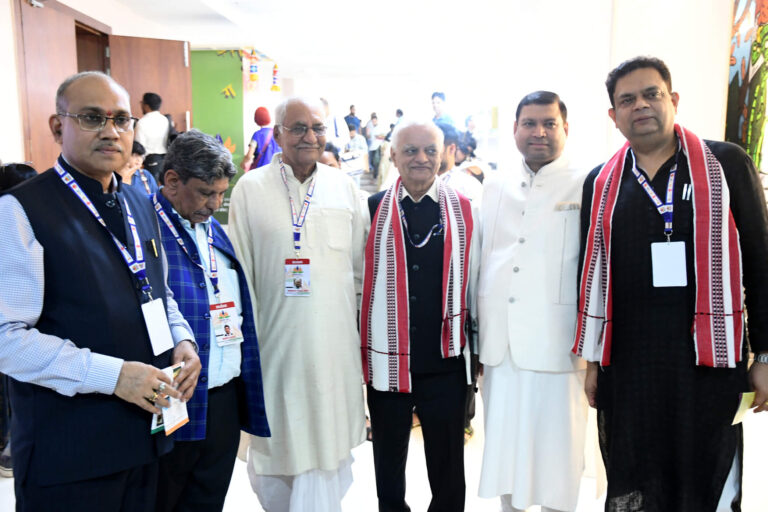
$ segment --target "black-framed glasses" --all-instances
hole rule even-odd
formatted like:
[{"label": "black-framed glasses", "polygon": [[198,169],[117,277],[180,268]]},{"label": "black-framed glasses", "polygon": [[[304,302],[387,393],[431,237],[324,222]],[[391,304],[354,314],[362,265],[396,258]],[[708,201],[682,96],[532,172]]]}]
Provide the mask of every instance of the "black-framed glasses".
[{"label": "black-framed glasses", "polygon": [[129,115],[121,114],[114,116],[108,116],[96,113],[76,114],[65,112],[58,112],[57,115],[73,118],[77,120],[81,130],[94,132],[102,130],[105,126],[108,120],[112,120],[118,132],[125,132],[132,131],[138,119]]},{"label": "black-framed glasses", "polygon": [[[302,124],[298,124],[290,127],[283,125],[278,125],[285,129],[287,132],[296,137],[302,137],[306,135],[310,129],[308,126]],[[311,125],[311,129],[317,137],[321,137],[325,135],[327,130],[326,125]]]}]

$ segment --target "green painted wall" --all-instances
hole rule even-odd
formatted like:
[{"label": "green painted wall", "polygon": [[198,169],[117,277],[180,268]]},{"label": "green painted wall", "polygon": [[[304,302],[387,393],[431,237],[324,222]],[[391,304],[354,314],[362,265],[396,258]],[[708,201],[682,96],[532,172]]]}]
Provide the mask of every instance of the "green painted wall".
[{"label": "green painted wall", "polygon": [[[192,127],[213,136],[219,134],[227,147],[233,152],[233,160],[239,171],[237,176],[232,181],[232,186],[243,172],[239,170],[239,165],[243,158],[246,149],[243,145],[243,93],[241,59],[239,51],[191,51],[192,118]],[[214,216],[222,223],[226,225],[228,218],[230,188],[226,195],[222,208]]]}]

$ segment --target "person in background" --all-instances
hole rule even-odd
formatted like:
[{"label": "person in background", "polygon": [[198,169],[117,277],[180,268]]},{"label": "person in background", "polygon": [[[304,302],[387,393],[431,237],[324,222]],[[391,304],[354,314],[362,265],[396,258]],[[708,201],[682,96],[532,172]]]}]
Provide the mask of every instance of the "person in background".
[{"label": "person in background", "polygon": [[456,166],[456,158],[457,148],[459,141],[459,134],[453,125],[448,124],[441,122],[435,123],[444,135],[444,146],[440,164],[439,177],[460,193],[478,205],[482,198],[482,184],[466,171]]},{"label": "person in background", "polygon": [[366,139],[359,133],[359,129],[351,125],[348,126],[350,133],[350,141],[346,148],[347,151],[358,152],[358,153],[367,155],[368,147]]},{"label": "person in background", "polygon": [[339,115],[332,113],[328,101],[324,98],[320,98],[321,101],[324,107],[326,131],[326,137],[329,143],[333,144],[340,152],[350,142],[350,136],[346,120]]},{"label": "person in background", "polygon": [[146,150],[145,167],[154,177],[157,182],[161,182],[162,161],[166,152],[169,143],[168,139],[171,128],[171,120],[158,111],[162,104],[162,99],[157,93],[148,92],[143,95],[140,103],[143,115],[136,124],[135,131],[135,140],[142,144]]},{"label": "person in background", "polygon": [[146,150],[140,143],[134,140],[131,155],[125,165],[117,172],[121,177],[124,184],[134,187],[140,187],[148,196],[158,191],[158,185],[151,173],[142,167]]},{"label": "person in background", "polygon": [[437,123],[442,123],[454,126],[454,122],[451,116],[447,114],[446,103],[446,96],[444,92],[438,92],[433,93],[431,97],[432,99],[432,105],[434,113],[433,121]]},{"label": "person in background", "polygon": [[355,115],[355,106],[350,104],[350,112],[344,119],[349,128],[351,133],[352,127],[359,133],[361,124],[361,120]]},{"label": "person in background", "polygon": [[271,118],[269,112],[266,107],[261,106],[254,111],[254,121],[260,128],[253,135],[248,147],[247,152],[241,166],[244,171],[248,171],[270,163],[274,154],[280,152],[281,148],[274,138],[273,128],[269,126],[271,122]]},{"label": "person in background", "polygon": [[484,169],[480,162],[475,155],[475,151],[477,147],[477,142],[470,132],[468,131],[461,134],[457,146],[455,163],[457,167],[471,175],[483,184],[486,175]]},{"label": "person in background", "polygon": [[381,145],[386,136],[386,133],[381,126],[380,128],[377,114],[374,112],[371,117],[365,128],[366,136],[368,141],[369,163],[370,170],[374,179],[378,178],[379,167],[381,160]]},{"label": "person in background", "polygon": [[[10,426],[11,419],[10,398],[8,386],[8,377],[4,374],[0,373],[0,477],[4,477],[9,478],[13,476],[11,449]],[[28,165],[11,163],[4,165],[0,164],[0,193],[11,188],[20,183],[37,175],[35,169]]]},{"label": "person in background", "polygon": [[341,162],[340,155],[338,149],[334,145],[330,143],[326,143],[324,150],[318,162],[341,170]]}]

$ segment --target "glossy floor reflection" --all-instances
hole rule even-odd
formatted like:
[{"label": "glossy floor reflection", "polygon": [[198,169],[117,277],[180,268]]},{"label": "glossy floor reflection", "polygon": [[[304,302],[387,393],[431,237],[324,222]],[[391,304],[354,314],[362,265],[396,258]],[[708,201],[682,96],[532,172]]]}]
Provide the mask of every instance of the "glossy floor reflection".
[{"label": "glossy floor reflection", "polygon": [[[755,415],[750,412],[744,422],[745,440],[743,492],[742,511],[747,512],[763,512],[768,510],[768,496],[764,491],[766,470],[768,466],[768,446],[765,442],[765,435],[768,430],[768,414]],[[376,512],[377,506],[371,444],[367,442],[354,450],[355,461],[353,465],[354,481],[343,502],[343,512]],[[466,447],[465,456],[467,495],[465,508],[467,512],[497,512],[499,508],[498,499],[482,499],[477,496],[480,466],[483,446],[482,403],[478,399],[477,418],[473,423],[476,434]],[[426,510],[430,499],[430,495],[423,452],[423,444],[420,429],[413,429],[407,467],[407,501],[414,512],[422,512]],[[245,463],[238,459],[224,508],[224,512],[262,512],[261,508],[248,480]],[[595,498],[596,480],[585,476],[582,480],[579,504],[576,512],[597,512],[602,510],[603,501]],[[10,511],[14,510],[13,479],[0,478],[0,511]],[[534,507],[528,512],[538,512],[538,507]]]}]

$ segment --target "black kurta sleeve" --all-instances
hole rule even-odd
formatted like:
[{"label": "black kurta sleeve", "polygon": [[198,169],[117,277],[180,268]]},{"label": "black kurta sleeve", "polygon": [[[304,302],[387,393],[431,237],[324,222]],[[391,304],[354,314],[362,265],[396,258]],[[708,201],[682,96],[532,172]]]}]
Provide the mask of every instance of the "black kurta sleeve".
[{"label": "black kurta sleeve", "polygon": [[749,342],[752,352],[768,351],[768,218],[763,190],[758,174],[751,159],[739,146],[730,143],[705,141],[721,164],[730,194],[730,206],[739,235],[742,258],[742,269],[745,300],[748,315],[747,328]]}]

